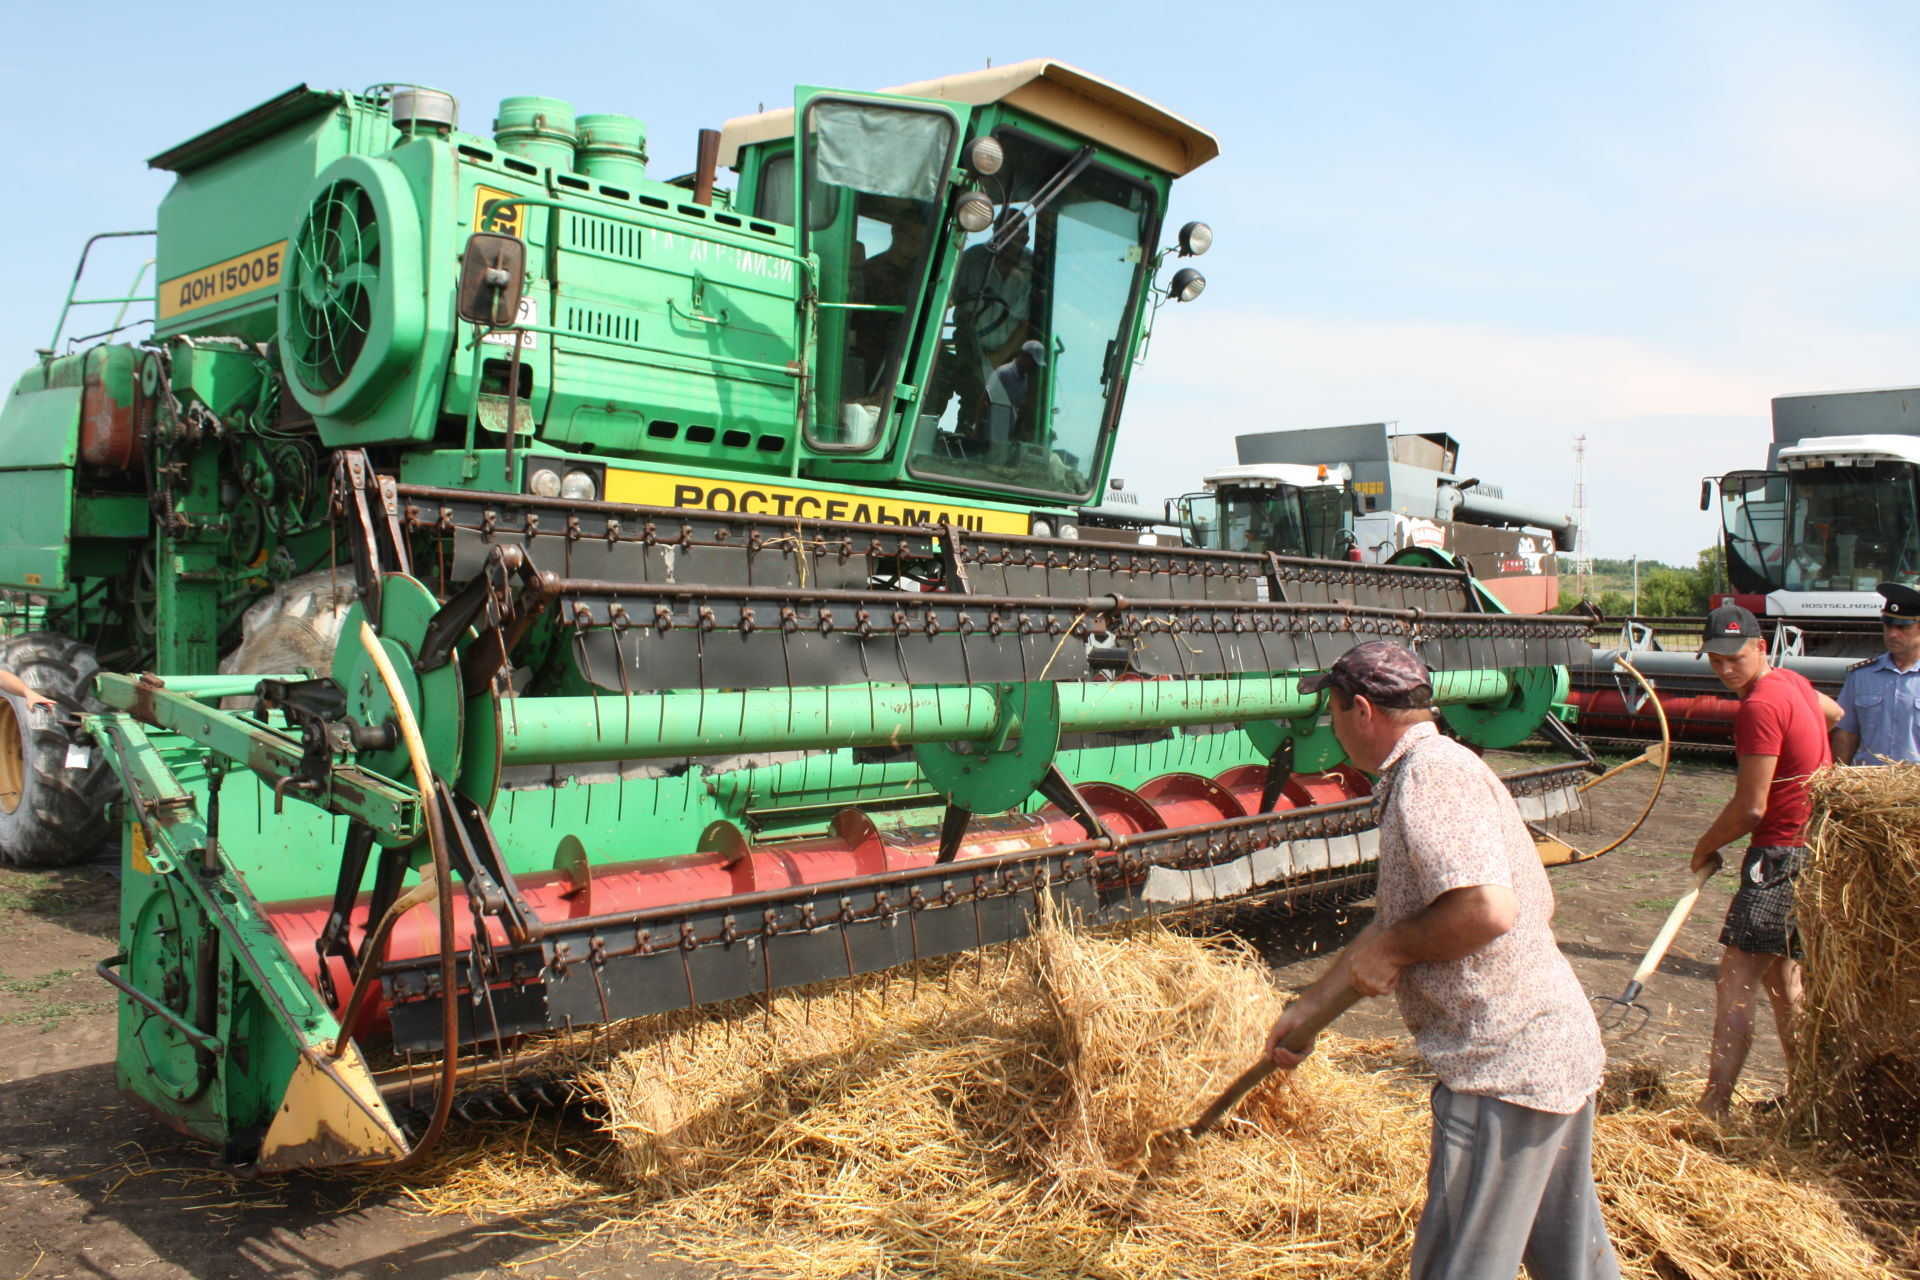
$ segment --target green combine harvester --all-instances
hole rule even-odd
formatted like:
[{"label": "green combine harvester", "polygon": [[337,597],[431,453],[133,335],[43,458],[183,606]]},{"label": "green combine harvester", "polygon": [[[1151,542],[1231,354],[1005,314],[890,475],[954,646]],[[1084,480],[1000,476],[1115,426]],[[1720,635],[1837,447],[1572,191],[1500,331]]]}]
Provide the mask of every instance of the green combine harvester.
[{"label": "green combine harvester", "polygon": [[[99,972],[120,991],[118,1084],[153,1113],[256,1169],[417,1160],[456,1111],[523,1106],[552,1090],[538,1047],[547,1034],[902,965],[1022,935],[1043,897],[1094,923],[1252,896],[1324,901],[1371,891],[1369,782],[1345,763],[1301,677],[1367,638],[1401,639],[1428,658],[1451,729],[1490,748],[1558,729],[1568,666],[1588,654],[1586,621],[1492,613],[1464,572],[1078,540],[1074,514],[1104,490],[1127,385],[1159,306],[1199,295],[1203,223],[1163,235],[1171,183],[1217,154],[1213,135],[1112,83],[1042,59],[873,93],[819,89],[702,135],[697,173],[668,183],[649,177],[642,124],[546,98],[507,99],[489,135],[461,130],[453,97],[424,87],[288,92],[154,158],[176,181],[159,210],[152,337],[44,352],[0,413],[0,582],[17,625],[0,659],[72,710],[51,721],[0,705],[0,852],[21,867],[90,858],[117,835],[125,868],[120,950]],[[1588,761],[1561,730],[1569,758],[1508,776],[1530,817],[1565,812]]]}]

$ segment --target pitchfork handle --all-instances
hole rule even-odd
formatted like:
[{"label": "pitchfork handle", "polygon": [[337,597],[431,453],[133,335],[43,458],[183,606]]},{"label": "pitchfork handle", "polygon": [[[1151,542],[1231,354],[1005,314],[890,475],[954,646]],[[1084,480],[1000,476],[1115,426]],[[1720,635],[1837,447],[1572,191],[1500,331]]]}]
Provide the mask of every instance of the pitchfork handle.
[{"label": "pitchfork handle", "polygon": [[1635,994],[1625,997],[1630,1002],[1637,994],[1637,990],[1657,969],[1678,932],[1696,903],[1702,889],[1714,873],[1715,867],[1710,863],[1696,872],[1689,890],[1679,898],[1641,964],[1634,974],[1631,985]]},{"label": "pitchfork handle", "polygon": [[[1271,1056],[1263,1054],[1259,1060],[1238,1076],[1186,1131],[1195,1136],[1207,1132],[1227,1114],[1253,1089],[1280,1068]],[[1316,1036],[1360,999],[1362,995],[1348,984],[1331,998],[1317,1014],[1292,1030],[1282,1042],[1282,1047],[1293,1053],[1303,1054],[1309,1051]]]}]

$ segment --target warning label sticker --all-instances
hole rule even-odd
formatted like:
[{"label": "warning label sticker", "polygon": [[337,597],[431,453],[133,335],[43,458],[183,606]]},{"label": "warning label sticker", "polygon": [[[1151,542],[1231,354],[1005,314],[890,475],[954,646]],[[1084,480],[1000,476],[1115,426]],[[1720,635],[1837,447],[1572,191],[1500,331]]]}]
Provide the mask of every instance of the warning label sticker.
[{"label": "warning label sticker", "polygon": [[948,505],[925,497],[905,497],[867,492],[830,492],[753,481],[672,475],[610,468],[606,476],[607,501],[702,510],[909,526],[947,524],[980,532],[1027,534],[1029,518],[1021,512]]}]

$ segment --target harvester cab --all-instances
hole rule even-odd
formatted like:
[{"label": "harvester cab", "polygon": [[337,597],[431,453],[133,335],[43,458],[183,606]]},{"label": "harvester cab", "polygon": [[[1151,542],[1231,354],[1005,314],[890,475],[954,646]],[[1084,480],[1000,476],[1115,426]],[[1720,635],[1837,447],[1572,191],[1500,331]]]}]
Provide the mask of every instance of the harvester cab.
[{"label": "harvester cab", "polygon": [[[1170,184],[1217,151],[1206,131],[1098,77],[1046,59],[873,93],[802,89],[793,110],[742,117],[704,138],[697,172],[671,184],[647,177],[644,129],[628,116],[579,116],[557,99],[508,99],[489,138],[460,130],[455,100],[428,88],[286,94],[155,159],[178,177],[160,212],[155,339],[46,359],[18,383],[0,419],[0,496],[23,511],[0,568],[41,629],[9,643],[57,652],[116,807],[126,885],[119,953],[100,972],[121,991],[119,1085],[155,1113],[257,1168],[417,1159],[459,1105],[522,1105],[550,1084],[552,1035],[920,961],[1022,935],[1042,897],[1092,923],[1256,895],[1323,901],[1371,891],[1371,802],[1300,679],[1359,641],[1392,637],[1421,651],[1451,731],[1486,748],[1515,745],[1555,715],[1587,621],[1493,613],[1461,568],[1366,566],[1251,552],[1080,541],[1071,521],[1103,488],[1127,381],[1155,306],[1204,287],[1190,265],[1158,279],[1168,252],[1198,253],[1211,234],[1195,223],[1158,249]],[[45,759],[59,741],[36,730],[12,748],[28,814],[58,792],[108,802]],[[1507,775],[1532,818],[1568,811],[1584,759]],[[75,856],[28,820],[0,833],[16,862]]]},{"label": "harvester cab", "polygon": [[[1850,665],[1883,651],[1878,583],[1920,583],[1920,422],[1915,421],[1915,388],[1783,395],[1772,400],[1773,437],[1763,469],[1742,469],[1701,481],[1700,510],[1718,509],[1728,590],[1713,603],[1738,603],[1759,618],[1774,665],[1795,670],[1828,695],[1838,695]],[[1660,683],[1659,703],[1675,741],[1722,748],[1731,745],[1737,702],[1690,651],[1699,619],[1626,619],[1616,647],[1596,652],[1591,669],[1576,673],[1574,695],[1583,729],[1598,738],[1645,739],[1660,732],[1650,700],[1619,682],[1611,669],[1618,654]],[[1661,652],[1662,632],[1686,634],[1682,652]]]},{"label": "harvester cab", "polygon": [[1912,389],[1781,396],[1773,401],[1774,437],[1766,471],[1738,471],[1702,482],[1702,510],[1710,508],[1716,486],[1732,595],[1759,616],[1783,620],[1813,635],[1813,651],[1838,656],[1879,652],[1871,628],[1883,604],[1874,589],[1880,582],[1920,582],[1920,425],[1912,421]]},{"label": "harvester cab", "polygon": [[1173,500],[1178,522],[1190,546],[1327,559],[1360,559],[1354,527],[1350,469],[1344,464],[1265,463],[1227,467],[1204,477],[1205,490]]}]

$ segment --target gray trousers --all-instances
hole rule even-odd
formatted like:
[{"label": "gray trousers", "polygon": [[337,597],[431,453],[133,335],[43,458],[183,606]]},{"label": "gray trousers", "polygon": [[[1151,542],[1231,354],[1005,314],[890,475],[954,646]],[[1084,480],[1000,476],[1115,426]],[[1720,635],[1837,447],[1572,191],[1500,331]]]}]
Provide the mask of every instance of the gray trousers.
[{"label": "gray trousers", "polygon": [[1593,1100],[1574,1115],[1554,1115],[1488,1097],[1454,1093],[1438,1083],[1432,1092],[1433,1126],[1428,1173],[1428,1198],[1416,1231],[1411,1262],[1411,1280],[1514,1280],[1523,1260],[1534,1280],[1618,1280],[1619,1272],[1592,1179]]}]

